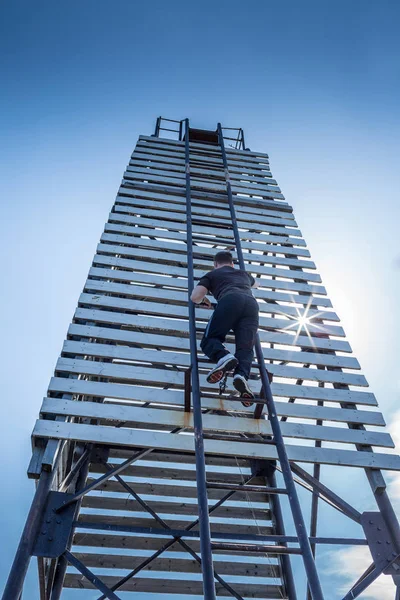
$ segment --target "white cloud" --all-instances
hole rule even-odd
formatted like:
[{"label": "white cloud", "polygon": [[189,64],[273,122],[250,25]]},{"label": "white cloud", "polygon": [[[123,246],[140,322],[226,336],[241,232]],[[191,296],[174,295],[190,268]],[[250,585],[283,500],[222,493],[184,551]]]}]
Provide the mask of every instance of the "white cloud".
[{"label": "white cloud", "polygon": [[[343,594],[347,593],[351,587],[372,562],[372,559],[368,547],[362,546],[355,546],[353,547],[333,552],[328,555],[330,563],[329,574],[337,576],[342,583],[339,591]],[[381,575],[367,590],[358,597],[363,600],[392,600],[395,596],[395,587],[391,576],[385,575]]]}]

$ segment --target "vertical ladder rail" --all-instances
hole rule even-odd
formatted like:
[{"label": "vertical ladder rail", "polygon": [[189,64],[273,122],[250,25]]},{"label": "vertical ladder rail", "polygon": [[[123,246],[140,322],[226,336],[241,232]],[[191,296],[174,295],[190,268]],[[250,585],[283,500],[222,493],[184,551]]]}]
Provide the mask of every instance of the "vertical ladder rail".
[{"label": "vertical ladder rail", "polygon": [[211,540],[206,480],[205,458],[202,419],[200,389],[198,366],[195,309],[194,303],[190,299],[194,284],[193,255],[192,224],[189,140],[189,119],[185,119],[185,158],[186,192],[187,261],[188,275],[188,296],[189,318],[190,349],[192,386],[193,420],[194,428],[196,471],[196,477],[198,501],[201,561],[203,577],[204,600],[215,600],[216,596],[215,590],[213,562],[211,547]]},{"label": "vertical ladder rail", "polygon": [[[287,489],[290,506],[298,538],[308,582],[313,600],[323,600],[323,594],[309,540],[300,504],[292,474],[273,398],[266,369],[259,335],[257,334],[255,346],[256,354],[270,422],[285,483]],[[227,194],[237,254],[240,268],[246,271],[244,262],[230,181],[229,172],[221,124],[218,122],[218,132],[220,145],[225,173]]]},{"label": "vertical ladder rail", "polygon": [[[289,600],[297,600],[297,596],[290,556],[289,554],[281,554],[279,557],[283,571],[283,579],[285,587]],[[275,526],[276,532],[279,535],[286,535],[284,520],[280,500],[278,494],[272,494],[270,498]],[[271,473],[267,478],[268,485],[274,488],[278,487],[275,473]],[[288,545],[284,541],[281,545]]]}]

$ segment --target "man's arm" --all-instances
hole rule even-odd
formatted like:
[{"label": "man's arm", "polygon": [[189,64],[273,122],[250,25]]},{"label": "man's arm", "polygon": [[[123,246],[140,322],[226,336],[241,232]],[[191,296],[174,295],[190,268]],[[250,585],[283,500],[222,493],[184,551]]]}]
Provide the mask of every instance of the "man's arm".
[{"label": "man's arm", "polygon": [[251,288],[253,288],[254,289],[259,287],[259,279],[254,278],[251,274],[247,272],[248,277],[249,277]]},{"label": "man's arm", "polygon": [[192,294],[191,295],[191,299],[194,303],[199,304],[203,301],[205,297],[208,292],[208,290],[205,286],[201,285],[197,285],[193,290]]}]

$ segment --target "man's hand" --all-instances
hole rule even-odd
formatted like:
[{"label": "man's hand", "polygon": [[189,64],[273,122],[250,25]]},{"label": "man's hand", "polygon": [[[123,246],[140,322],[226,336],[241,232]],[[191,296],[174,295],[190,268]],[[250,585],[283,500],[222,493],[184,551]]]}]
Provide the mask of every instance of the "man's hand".
[{"label": "man's hand", "polygon": [[201,304],[201,306],[203,306],[207,308],[211,309],[212,307],[211,301],[205,296]]},{"label": "man's hand", "polygon": [[196,304],[201,304],[203,300],[208,292],[208,290],[205,286],[201,285],[198,284],[193,290],[191,296],[191,300]]}]

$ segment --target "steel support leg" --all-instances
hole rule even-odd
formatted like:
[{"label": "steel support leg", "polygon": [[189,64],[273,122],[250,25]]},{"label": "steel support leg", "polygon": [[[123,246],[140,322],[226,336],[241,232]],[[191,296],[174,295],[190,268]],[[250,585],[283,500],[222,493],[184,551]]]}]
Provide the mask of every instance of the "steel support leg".
[{"label": "steel support leg", "polygon": [[43,511],[53,480],[56,468],[51,471],[42,471],[31,507],[26,522],[21,538],[10,572],[3,594],[2,600],[16,600],[21,595],[25,577],[28,569],[37,534],[41,521]]},{"label": "steel support leg", "polygon": [[393,544],[396,552],[400,554],[400,525],[386,490],[380,491],[375,491],[373,475],[368,469],[366,473],[368,480],[372,488],[378,506],[386,525],[391,535]]}]

